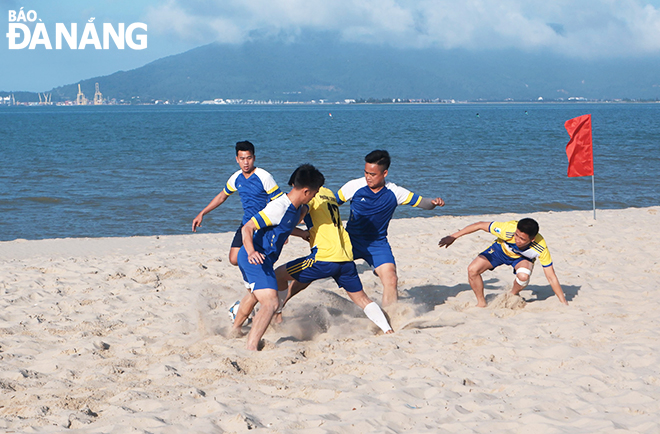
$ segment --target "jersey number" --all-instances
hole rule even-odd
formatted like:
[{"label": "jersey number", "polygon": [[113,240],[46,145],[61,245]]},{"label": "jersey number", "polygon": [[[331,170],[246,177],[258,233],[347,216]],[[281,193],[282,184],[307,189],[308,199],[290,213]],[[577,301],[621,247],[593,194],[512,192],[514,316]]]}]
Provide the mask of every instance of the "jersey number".
[{"label": "jersey number", "polygon": [[336,204],[326,203],[333,223],[336,227],[339,227],[341,223],[339,212],[339,208]]}]

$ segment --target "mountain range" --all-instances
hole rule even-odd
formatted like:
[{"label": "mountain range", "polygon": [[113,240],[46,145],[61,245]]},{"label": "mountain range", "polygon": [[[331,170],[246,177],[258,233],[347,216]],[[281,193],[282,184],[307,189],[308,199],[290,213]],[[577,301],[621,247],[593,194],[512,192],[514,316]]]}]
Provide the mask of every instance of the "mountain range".
[{"label": "mountain range", "polygon": [[[227,99],[289,101],[363,99],[376,98],[480,100],[566,100],[570,98],[660,100],[660,59],[636,58],[605,60],[575,59],[551,53],[527,53],[513,50],[477,51],[432,49],[401,49],[384,46],[349,43],[310,36],[303,41],[291,42],[262,39],[240,45],[211,44],[157,60],[139,68],[81,81],[81,89],[90,99],[97,82],[105,98],[128,101],[199,101],[217,98]],[[75,100],[79,87],[76,83],[55,88],[51,92],[53,101]]]}]

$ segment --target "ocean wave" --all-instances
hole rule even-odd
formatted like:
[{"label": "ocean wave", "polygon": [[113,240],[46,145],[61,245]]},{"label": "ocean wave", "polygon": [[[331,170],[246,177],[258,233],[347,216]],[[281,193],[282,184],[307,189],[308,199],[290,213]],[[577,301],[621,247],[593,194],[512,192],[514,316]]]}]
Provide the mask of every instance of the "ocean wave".
[{"label": "ocean wave", "polygon": [[39,203],[50,204],[61,203],[62,199],[58,198],[45,196],[40,196],[42,197],[30,197],[20,198],[20,200],[28,201],[33,202]]}]

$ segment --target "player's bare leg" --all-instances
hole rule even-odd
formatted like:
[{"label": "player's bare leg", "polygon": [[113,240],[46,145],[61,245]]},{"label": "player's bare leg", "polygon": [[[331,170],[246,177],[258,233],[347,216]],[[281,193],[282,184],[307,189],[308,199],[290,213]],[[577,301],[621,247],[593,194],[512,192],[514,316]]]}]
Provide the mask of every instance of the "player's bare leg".
[{"label": "player's bare leg", "polygon": [[282,316],[281,311],[288,301],[294,296],[309,286],[310,283],[302,283],[293,279],[286,270],[286,266],[282,265],[275,270],[276,277],[278,284],[278,288],[279,308],[273,318],[273,324],[280,324],[282,321]]},{"label": "player's bare leg", "polygon": [[269,325],[274,314],[278,308],[279,302],[276,289],[265,288],[254,291],[253,294],[261,305],[252,322],[252,327],[248,335],[247,344],[247,350],[257,351],[259,343]]},{"label": "player's bare leg", "polygon": [[492,269],[491,263],[484,257],[480,255],[471,262],[468,267],[468,281],[477,299],[477,307],[487,307],[484,294],[484,283],[481,275],[486,271]]},{"label": "player's bare leg", "polygon": [[529,283],[531,276],[531,272],[533,269],[533,263],[529,261],[522,261],[515,265],[516,274],[516,278],[514,280],[513,286],[511,290],[511,294],[518,295]]},{"label": "player's bare leg", "polygon": [[240,302],[238,311],[237,311],[232,328],[230,332],[230,337],[239,337],[243,335],[242,331],[242,327],[244,323],[252,312],[257,303],[257,298],[248,290],[248,294],[246,294]]},{"label": "player's bare leg", "polygon": [[229,256],[229,260],[232,265],[237,266],[238,264],[237,258],[240,247],[231,247],[230,249]]},{"label": "player's bare leg", "polygon": [[397,302],[398,298],[397,287],[398,281],[395,264],[391,263],[385,263],[376,268],[375,271],[382,283],[383,287],[382,307],[386,307]]},{"label": "player's bare leg", "polygon": [[349,292],[347,291],[346,293],[353,302],[362,309],[364,309],[367,305],[371,303],[372,301],[366,294],[364,291],[353,292]]}]

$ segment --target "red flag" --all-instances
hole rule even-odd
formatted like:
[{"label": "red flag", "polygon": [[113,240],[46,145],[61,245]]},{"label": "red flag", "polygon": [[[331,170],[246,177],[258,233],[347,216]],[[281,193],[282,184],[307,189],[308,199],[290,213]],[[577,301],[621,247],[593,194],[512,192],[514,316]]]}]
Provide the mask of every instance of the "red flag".
[{"label": "red flag", "polygon": [[594,175],[593,162],[592,130],[591,125],[591,115],[587,114],[569,120],[565,122],[565,127],[570,137],[570,139],[566,147],[566,151],[569,163],[568,167],[567,176],[571,177],[590,176]]}]

